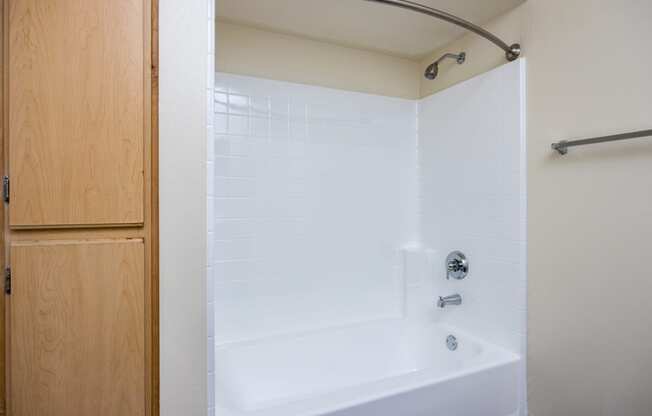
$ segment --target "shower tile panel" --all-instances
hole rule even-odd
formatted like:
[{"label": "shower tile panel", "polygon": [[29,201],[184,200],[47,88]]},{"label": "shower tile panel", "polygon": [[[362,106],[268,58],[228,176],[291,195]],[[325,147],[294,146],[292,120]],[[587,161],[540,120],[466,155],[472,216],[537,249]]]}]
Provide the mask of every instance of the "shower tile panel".
[{"label": "shower tile panel", "polygon": [[437,250],[442,265],[446,255],[453,250],[462,250],[471,261],[469,277],[461,282],[436,279],[438,292],[445,294],[460,292],[464,299],[463,308],[452,308],[441,314],[442,319],[462,326],[477,335],[520,353],[525,333],[525,171],[524,167],[525,151],[523,113],[524,79],[521,73],[524,64],[519,61],[501,67],[422,100],[419,105],[420,231],[424,245]]},{"label": "shower tile panel", "polygon": [[[526,336],[526,251],[525,80],[525,62],[520,60],[505,65],[422,100],[419,105],[419,229],[423,244],[436,250],[435,265],[444,264],[446,255],[453,250],[463,250],[470,262],[470,273],[463,281],[446,281],[443,272],[435,278],[434,297],[460,293],[464,299],[461,307],[437,311],[436,319],[445,324],[455,325],[488,341],[525,356]],[[521,412],[525,415],[525,368],[523,364],[519,383]]]},{"label": "shower tile panel", "polygon": [[402,300],[398,251],[403,243],[416,240],[416,102],[412,101],[218,73],[216,77],[214,142],[208,146],[214,150],[213,177],[209,178],[212,211],[211,264],[215,281],[216,344],[401,316]]}]

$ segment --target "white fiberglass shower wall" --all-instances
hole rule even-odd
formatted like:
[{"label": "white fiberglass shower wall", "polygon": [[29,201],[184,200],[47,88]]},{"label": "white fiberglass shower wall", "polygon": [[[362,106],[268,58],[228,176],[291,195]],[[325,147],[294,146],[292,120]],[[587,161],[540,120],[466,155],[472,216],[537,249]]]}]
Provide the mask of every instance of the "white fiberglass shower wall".
[{"label": "white fiberglass shower wall", "polygon": [[415,239],[416,215],[416,105],[410,101],[230,75],[218,74],[216,78],[215,109],[216,113],[215,168],[213,180],[214,219],[210,241],[213,246],[213,270],[216,288],[216,340],[218,344],[359,322],[400,316],[400,300],[396,295],[400,283],[397,247]]},{"label": "white fiberglass shower wall", "polygon": [[[407,100],[217,73],[215,83],[215,139],[209,143],[209,284],[210,354],[212,403],[218,416],[397,415],[430,415],[435,408],[446,414],[496,416],[524,415],[525,275],[524,61],[517,61],[422,100]],[[444,259],[451,250],[462,250],[470,260],[470,275],[462,281],[446,281]],[[460,293],[463,304],[439,309],[435,303],[438,296]],[[460,347],[455,352],[445,348],[447,335],[456,335]]]}]

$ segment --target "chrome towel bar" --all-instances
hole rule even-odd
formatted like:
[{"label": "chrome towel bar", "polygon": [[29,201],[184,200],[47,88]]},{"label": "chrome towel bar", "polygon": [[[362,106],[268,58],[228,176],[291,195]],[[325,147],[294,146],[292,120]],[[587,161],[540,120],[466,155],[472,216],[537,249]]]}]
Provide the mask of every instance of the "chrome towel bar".
[{"label": "chrome towel bar", "polygon": [[619,134],[599,137],[568,141],[564,140],[552,144],[551,148],[563,155],[567,154],[569,147],[577,146],[600,143],[623,140],[646,137],[652,137],[652,128],[647,130],[644,130]]}]

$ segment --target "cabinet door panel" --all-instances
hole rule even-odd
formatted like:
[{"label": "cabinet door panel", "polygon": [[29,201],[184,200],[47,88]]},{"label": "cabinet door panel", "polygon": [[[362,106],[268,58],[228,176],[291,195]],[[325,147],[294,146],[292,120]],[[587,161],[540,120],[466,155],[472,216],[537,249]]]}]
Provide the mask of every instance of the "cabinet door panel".
[{"label": "cabinet door panel", "polygon": [[8,38],[9,168],[11,183],[10,227],[31,227],[139,224],[143,222],[145,74],[145,16],[143,0],[9,0]]},{"label": "cabinet door panel", "polygon": [[11,415],[16,416],[115,416],[140,416],[145,414],[144,297],[144,248],[142,240],[116,240],[112,241],[77,241],[20,243],[12,245],[12,293],[10,299],[11,344],[10,367]]}]

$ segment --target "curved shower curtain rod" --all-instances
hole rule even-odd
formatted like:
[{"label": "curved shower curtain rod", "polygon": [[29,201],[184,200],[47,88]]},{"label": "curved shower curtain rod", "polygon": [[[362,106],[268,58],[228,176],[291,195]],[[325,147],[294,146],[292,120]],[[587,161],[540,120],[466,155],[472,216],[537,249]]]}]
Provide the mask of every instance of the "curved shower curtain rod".
[{"label": "curved shower curtain rod", "polygon": [[503,50],[508,61],[512,61],[518,58],[521,52],[521,46],[517,43],[508,45],[499,38],[488,31],[468,21],[443,11],[408,0],[364,0],[368,1],[392,6],[410,10],[437,18],[462,27],[479,35],[490,41]]}]

